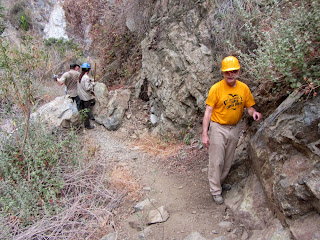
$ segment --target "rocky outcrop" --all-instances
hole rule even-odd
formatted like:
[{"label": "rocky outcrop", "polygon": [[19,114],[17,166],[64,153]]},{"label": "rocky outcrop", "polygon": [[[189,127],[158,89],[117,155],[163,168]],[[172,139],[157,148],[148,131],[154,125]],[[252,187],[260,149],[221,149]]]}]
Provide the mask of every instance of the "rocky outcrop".
[{"label": "rocky outcrop", "polygon": [[232,213],[235,221],[240,223],[246,230],[245,232],[250,232],[250,238],[249,236],[243,239],[258,240],[256,239],[263,240],[272,239],[291,240],[291,233],[287,228],[283,227],[279,220],[274,215],[270,208],[262,186],[257,178],[253,173],[248,178],[244,179],[229,191],[225,196],[225,203]]},{"label": "rocky outcrop", "polygon": [[[207,92],[213,83],[213,75],[212,70],[213,66],[212,55],[209,44],[210,36],[209,28],[206,23],[206,18],[203,16],[207,11],[208,6],[200,1],[185,1],[182,5],[175,1],[157,1],[156,11],[151,19],[153,27],[141,44],[143,53],[142,69],[137,87],[141,87],[146,80],[151,91],[148,91],[151,107],[154,111],[153,113],[158,120],[158,128],[165,131],[169,130],[176,131],[180,127],[184,127],[191,123],[196,119],[198,112],[204,109]],[[136,94],[139,95],[139,88]]]},{"label": "rocky outcrop", "polygon": [[319,108],[320,102],[320,97],[306,100],[300,99],[301,94],[297,94],[288,97],[278,108],[276,111],[265,120],[263,125],[251,140],[249,146],[249,150],[254,170],[261,184],[268,201],[270,207],[277,215],[284,225],[288,225],[293,235],[297,239],[318,239],[320,235],[319,227],[315,227],[311,223],[320,222],[320,112]]},{"label": "rocky outcrop", "polygon": [[[32,21],[32,28],[36,33],[45,38],[53,38],[60,39],[58,38],[68,39],[68,36],[66,30],[67,25],[65,17],[65,12],[63,8],[63,1],[53,0],[40,0],[18,1],[14,1],[4,0],[0,2],[6,10],[10,11],[16,4],[20,2],[24,2],[26,6],[26,11],[30,14]],[[11,34],[18,34],[12,29],[10,30],[11,26],[8,24],[6,32],[10,31],[10,33],[4,34],[12,38]]]},{"label": "rocky outcrop", "polygon": [[109,130],[115,130],[119,129],[122,123],[125,113],[128,108],[128,103],[130,99],[131,95],[131,91],[128,89],[119,89],[112,92],[110,93],[112,96],[109,101],[107,109],[108,109],[108,112],[104,119],[103,118],[102,124]]},{"label": "rocky outcrop", "polygon": [[270,222],[266,228],[261,230],[253,230],[252,233],[248,239],[251,240],[268,240],[272,239],[287,240],[292,240],[291,234],[289,230],[283,227],[279,220],[277,219],[273,219],[272,222]]},{"label": "rocky outcrop", "polygon": [[45,36],[45,38],[54,38],[58,39],[62,38],[64,39],[68,39],[68,37],[66,31],[66,24],[65,13],[62,7],[59,2],[56,2],[52,11],[50,15],[49,21],[45,26],[44,30]]},{"label": "rocky outcrop", "polygon": [[251,174],[248,178],[239,184],[229,192],[227,194],[225,200],[226,205],[231,209],[234,214],[235,218],[239,220],[248,230],[260,230],[265,229],[268,225],[274,218],[273,214],[268,208],[267,202],[261,185],[256,176]]},{"label": "rocky outcrop", "polygon": [[[93,109],[93,114],[94,118],[97,123],[105,126],[109,130],[117,130],[121,126],[125,113],[128,108],[128,103],[130,99],[131,93],[130,89],[120,89],[110,92],[110,96],[105,84],[97,82],[94,89],[96,103]],[[52,101],[40,107],[36,112],[31,115],[31,119],[39,119],[44,120],[54,127],[67,128],[73,127],[77,127],[81,126],[81,119],[75,104],[70,98],[66,96],[61,96],[63,97],[58,97]]]}]

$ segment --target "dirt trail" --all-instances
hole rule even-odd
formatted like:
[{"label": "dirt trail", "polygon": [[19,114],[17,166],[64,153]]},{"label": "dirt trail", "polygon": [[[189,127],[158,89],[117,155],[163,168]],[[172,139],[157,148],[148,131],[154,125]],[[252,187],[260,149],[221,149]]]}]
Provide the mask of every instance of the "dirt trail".
[{"label": "dirt trail", "polygon": [[[203,150],[198,150],[194,157],[192,155],[192,147],[183,147],[172,156],[154,155],[144,151],[147,144],[154,149],[158,148],[153,143],[146,141],[143,147],[141,141],[131,140],[120,131],[110,132],[103,127],[98,125],[95,129],[87,131],[83,134],[88,138],[94,139],[95,143],[100,146],[98,156],[106,160],[111,168],[120,166],[129,170],[132,175],[131,181],[139,184],[140,196],[124,202],[116,212],[115,229],[118,235],[118,239],[145,239],[156,240],[161,239],[176,240],[185,239],[191,232],[198,232],[207,239],[213,239],[222,236],[227,237],[223,239],[230,239],[230,229],[220,228],[218,224],[224,221],[231,221],[231,217],[227,213],[225,204],[218,206],[213,202],[208,189],[207,174],[205,170],[207,166],[206,158]],[[151,208],[164,206],[170,215],[169,219],[163,223],[153,224],[149,226],[143,224],[143,214],[140,212],[134,212],[133,207],[139,202],[147,198],[157,200]],[[133,219],[141,219],[136,224],[138,228],[132,228],[129,223]],[[163,153],[170,150],[163,149]],[[139,238],[139,233],[144,236]],[[142,232],[136,229],[143,229]]]}]

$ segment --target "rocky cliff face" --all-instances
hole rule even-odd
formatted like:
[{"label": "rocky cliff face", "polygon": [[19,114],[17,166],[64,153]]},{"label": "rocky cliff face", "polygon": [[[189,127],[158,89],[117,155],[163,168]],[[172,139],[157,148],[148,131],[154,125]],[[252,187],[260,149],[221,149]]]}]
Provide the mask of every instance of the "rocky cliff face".
[{"label": "rocky cliff face", "polygon": [[[25,3],[25,11],[31,14],[32,23],[32,27],[35,32],[41,36],[45,38],[60,38],[69,39],[65,31],[66,27],[65,14],[60,1],[54,0],[31,0],[29,1],[20,1],[21,2]],[[20,40],[18,39],[14,39],[15,35],[20,34],[14,28],[8,21],[4,35],[8,35],[11,40],[17,42]],[[6,0],[2,0],[2,5],[5,9],[5,11],[9,13],[19,1],[12,1]]]},{"label": "rocky cliff face", "polygon": [[[37,32],[38,34],[47,38],[57,38],[57,39],[61,38],[68,39],[66,31],[66,24],[65,13],[62,7],[62,2],[55,0],[32,0],[30,1],[24,1],[26,7],[26,11],[30,11],[32,19],[32,24],[33,30]],[[19,3],[19,1],[15,1],[3,0],[2,4],[8,12],[13,8],[15,4]]]},{"label": "rocky cliff face", "polygon": [[261,127],[251,140],[249,146],[254,172],[258,177],[272,210],[275,211],[278,217],[284,224],[288,225],[292,233],[296,239],[320,239],[320,233],[319,227],[320,217],[320,123],[320,112],[319,108],[320,100],[319,96],[313,99],[309,99],[306,101],[299,99],[299,95],[295,96],[293,95],[284,101],[273,114],[266,119]]},{"label": "rocky cliff face", "polygon": [[149,85],[149,96],[152,113],[157,119],[158,129],[162,129],[163,131],[176,130],[180,127],[186,127],[196,119],[197,115],[201,114],[205,106],[205,100],[209,88],[219,77],[215,76],[219,71],[213,72],[214,64],[210,47],[210,28],[207,22],[207,17],[211,6],[201,1],[158,1],[155,10],[154,14],[151,19],[152,29],[141,43],[143,52],[143,56],[142,69],[137,87],[138,91],[143,82]]}]

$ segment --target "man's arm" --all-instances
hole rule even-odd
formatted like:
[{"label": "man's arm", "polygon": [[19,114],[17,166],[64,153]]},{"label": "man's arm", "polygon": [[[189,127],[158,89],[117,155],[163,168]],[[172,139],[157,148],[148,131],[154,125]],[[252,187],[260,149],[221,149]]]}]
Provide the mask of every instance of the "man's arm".
[{"label": "man's arm", "polygon": [[57,78],[56,80],[59,85],[64,85],[63,81],[62,83],[60,79],[61,78]]},{"label": "man's arm", "polygon": [[65,72],[61,77],[56,79],[56,80],[59,85],[64,85],[66,80],[69,76],[69,72]]},{"label": "man's arm", "polygon": [[251,107],[249,107],[248,109],[247,107],[248,114],[253,117],[254,120],[257,121],[261,120],[262,119],[262,115],[259,111],[258,113],[255,108]]},{"label": "man's arm", "polygon": [[204,146],[204,147],[208,148],[210,143],[209,141],[208,132],[209,125],[211,120],[211,116],[213,109],[214,108],[208,105],[207,104],[203,120],[202,129],[202,143]]}]

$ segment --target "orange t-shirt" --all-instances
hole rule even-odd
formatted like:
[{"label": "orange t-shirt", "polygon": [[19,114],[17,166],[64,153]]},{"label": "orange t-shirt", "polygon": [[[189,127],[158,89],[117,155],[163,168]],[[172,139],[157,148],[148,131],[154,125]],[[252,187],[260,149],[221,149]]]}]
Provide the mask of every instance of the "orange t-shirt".
[{"label": "orange t-shirt", "polygon": [[211,120],[218,123],[226,125],[233,125],[237,124],[240,120],[242,116],[244,107],[249,108],[255,104],[253,97],[249,88],[246,84],[237,80],[235,87],[231,87],[224,81],[226,80],[222,80],[212,86],[209,92],[206,104],[214,108],[213,109],[211,117]]}]

